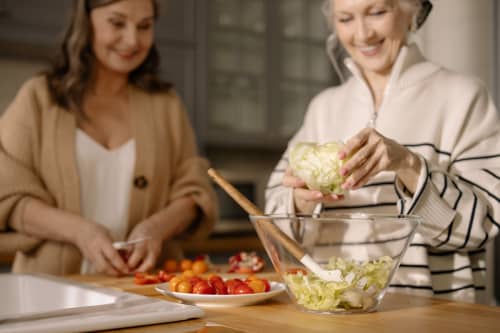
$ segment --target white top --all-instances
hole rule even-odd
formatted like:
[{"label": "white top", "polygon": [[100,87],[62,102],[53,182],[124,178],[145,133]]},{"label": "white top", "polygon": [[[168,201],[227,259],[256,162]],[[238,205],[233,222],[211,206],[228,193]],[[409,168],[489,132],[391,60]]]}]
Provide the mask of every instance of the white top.
[{"label": "white top", "polygon": [[[496,236],[500,227],[500,117],[484,85],[475,80],[444,69],[425,60],[414,44],[402,49],[393,68],[385,93],[383,102],[374,118],[374,104],[369,88],[353,60],[347,60],[347,66],[354,74],[345,84],[325,90],[313,99],[306,114],[303,125],[289,143],[290,148],[298,142],[317,142],[322,143],[350,138],[369,124],[383,135],[398,142],[419,155],[423,165],[414,195],[407,193],[394,172],[381,172],[360,189],[346,192],[345,199],[318,207],[322,214],[355,212],[420,215],[423,219],[397,273],[392,280],[391,287],[401,291],[471,302],[487,302],[491,292],[486,285],[486,259],[485,244]],[[292,190],[280,185],[288,163],[288,150],[271,175],[266,194],[266,211],[272,213],[294,213]]]},{"label": "white top", "polygon": [[[125,240],[127,231],[129,212],[129,201],[135,163],[135,140],[132,139],[116,149],[108,150],[88,136],[84,131],[78,129],[76,136],[76,158],[80,181],[81,214],[85,218],[96,222],[106,227],[109,231],[114,241]],[[94,272],[92,265],[84,258],[81,268],[81,274],[87,274]]]}]

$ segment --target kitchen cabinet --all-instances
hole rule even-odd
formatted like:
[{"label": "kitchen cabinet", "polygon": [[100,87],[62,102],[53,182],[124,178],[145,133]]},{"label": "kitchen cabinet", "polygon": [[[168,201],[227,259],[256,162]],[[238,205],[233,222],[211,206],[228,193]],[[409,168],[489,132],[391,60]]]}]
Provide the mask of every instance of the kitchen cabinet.
[{"label": "kitchen cabinet", "polygon": [[284,0],[276,1],[254,0],[210,0],[207,9],[208,22],[207,35],[208,45],[207,52],[206,109],[203,133],[207,144],[213,146],[232,146],[283,149],[288,138],[298,129],[310,99],[321,90],[337,82],[324,50],[324,41],[327,34],[326,21],[321,18],[322,0]]},{"label": "kitchen cabinet", "polygon": [[33,52],[46,56],[57,46],[62,38],[62,32],[68,19],[68,13],[73,1],[61,0],[42,1],[36,0],[25,0],[21,1],[13,0],[0,0],[0,40],[2,53],[9,53],[9,50],[19,52],[21,50],[30,56],[34,56]]},{"label": "kitchen cabinet", "polygon": [[183,41],[192,46],[195,42],[196,25],[195,18],[197,5],[195,0],[157,0],[159,7],[159,13],[156,29],[156,36],[158,43],[177,41]]},{"label": "kitchen cabinet", "polygon": [[196,22],[197,8],[195,0],[159,0],[159,18],[155,27],[156,42],[161,58],[160,76],[165,80],[174,84],[175,88],[181,96],[186,106],[187,111],[194,125],[196,121],[196,82],[195,78],[196,62],[196,55],[198,43],[196,33]]}]

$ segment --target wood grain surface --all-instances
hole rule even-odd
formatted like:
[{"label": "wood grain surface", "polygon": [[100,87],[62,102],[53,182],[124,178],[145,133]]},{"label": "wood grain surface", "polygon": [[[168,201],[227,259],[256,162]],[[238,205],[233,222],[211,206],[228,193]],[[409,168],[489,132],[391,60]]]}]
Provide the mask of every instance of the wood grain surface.
[{"label": "wood grain surface", "polygon": [[[286,333],[329,332],[352,333],[378,332],[391,333],[438,333],[451,332],[455,333],[470,332],[477,333],[500,332],[500,308],[476,304],[471,304],[393,293],[388,293],[377,311],[365,314],[343,315],[319,315],[299,311],[285,294],[260,304],[242,307],[224,308],[205,308],[206,315],[200,319],[166,324],[116,330],[105,332],[142,332],[203,333],[229,333],[254,332],[258,333],[277,332],[285,328]],[[100,276],[69,276],[70,279],[99,286],[114,288],[151,297],[173,301],[177,300],[158,294],[151,285],[145,286],[134,285],[132,277],[116,278]],[[263,277],[273,279],[277,276],[273,273],[261,273]]]}]

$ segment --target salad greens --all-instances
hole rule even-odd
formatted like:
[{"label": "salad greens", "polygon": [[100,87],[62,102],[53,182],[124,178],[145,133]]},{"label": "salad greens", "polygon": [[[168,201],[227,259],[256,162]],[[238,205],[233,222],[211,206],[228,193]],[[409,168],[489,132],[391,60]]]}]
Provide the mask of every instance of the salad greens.
[{"label": "salad greens", "polygon": [[312,273],[305,273],[300,270],[293,274],[286,274],[284,278],[289,288],[295,297],[298,303],[308,309],[318,311],[337,311],[353,309],[369,309],[377,303],[376,298],[387,284],[393,264],[393,259],[387,256],[383,256],[377,260],[362,262],[357,262],[353,260],[344,260],[340,258],[332,257],[325,269],[337,269],[341,271],[343,279],[339,282],[325,281],[321,279]]},{"label": "salad greens", "polygon": [[340,175],[340,170],[344,162],[338,158],[338,153],[343,144],[339,142],[332,142],[321,145],[315,143],[303,142],[295,145],[290,152],[290,165],[295,175],[303,180],[309,189],[318,190],[326,194],[342,194],[343,190],[341,186],[345,178]]}]

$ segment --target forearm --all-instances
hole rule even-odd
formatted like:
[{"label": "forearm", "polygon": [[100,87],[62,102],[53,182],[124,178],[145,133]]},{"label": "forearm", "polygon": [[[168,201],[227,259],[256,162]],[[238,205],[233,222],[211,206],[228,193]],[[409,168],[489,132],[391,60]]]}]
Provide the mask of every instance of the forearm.
[{"label": "forearm", "polygon": [[404,168],[397,170],[397,176],[409,191],[413,194],[416,190],[418,181],[422,166],[419,158],[415,153],[409,152],[404,164]]},{"label": "forearm", "polygon": [[152,232],[163,240],[167,240],[181,233],[187,229],[197,217],[198,213],[197,205],[192,197],[186,196],[172,201],[169,205],[153,215],[143,222]]},{"label": "forearm", "polygon": [[37,199],[30,199],[25,206],[23,214],[23,232],[39,238],[71,243],[76,244],[76,237],[86,221],[79,216],[72,213],[66,212],[60,209],[52,207]]}]

